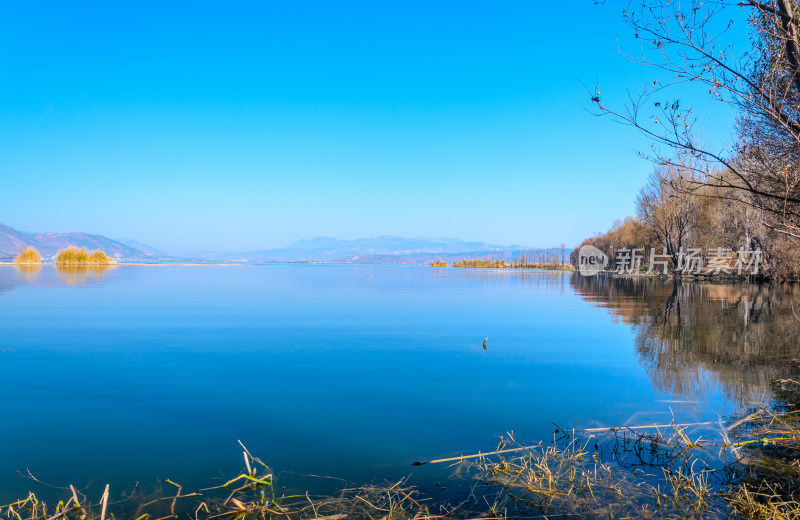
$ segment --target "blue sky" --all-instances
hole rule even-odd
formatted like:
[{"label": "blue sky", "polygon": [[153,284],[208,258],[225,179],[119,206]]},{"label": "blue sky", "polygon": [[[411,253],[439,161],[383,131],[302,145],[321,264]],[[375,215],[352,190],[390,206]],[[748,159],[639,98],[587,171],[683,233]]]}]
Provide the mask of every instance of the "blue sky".
[{"label": "blue sky", "polygon": [[[565,13],[558,2],[386,2],[122,3],[2,3],[0,16],[0,222],[28,231],[84,231],[136,239],[171,252],[206,249],[237,251],[283,246],[297,239],[324,235],[347,239],[385,234],[438,237],[540,246],[575,243],[633,212],[635,195],[653,167],[633,152],[648,145],[634,130],[591,115],[582,84],[599,80],[603,95],[618,100],[652,80],[653,72],[623,60],[617,48],[634,43],[616,5],[599,6],[587,0]],[[700,96],[694,104],[711,117],[705,124],[710,141],[727,139],[733,115]]]}]

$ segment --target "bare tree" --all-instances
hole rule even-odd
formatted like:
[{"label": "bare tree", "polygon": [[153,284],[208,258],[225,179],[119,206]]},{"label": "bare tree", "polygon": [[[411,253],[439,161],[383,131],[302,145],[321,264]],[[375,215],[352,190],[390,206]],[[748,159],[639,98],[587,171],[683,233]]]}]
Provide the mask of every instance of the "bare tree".
[{"label": "bare tree", "polygon": [[[679,187],[685,190],[697,190],[703,187],[718,188],[704,193],[731,199],[756,208],[762,224],[780,233],[800,239],[800,29],[798,0],[738,1],[704,1],[646,0],[630,4],[622,13],[641,47],[636,55],[625,55],[631,60],[653,68],[660,75],[639,96],[631,96],[623,107],[607,106],[596,87],[590,94],[598,115],[607,115],[635,127],[651,138],[654,144],[644,155],[662,167],[684,168],[685,156],[691,157],[692,183]],[[695,131],[697,114],[678,98],[663,98],[677,85],[701,86],[712,98],[738,109],[737,138],[735,144],[715,150],[703,144]],[[734,41],[732,29],[737,23],[750,25],[752,35],[748,41]]]},{"label": "bare tree", "polygon": [[692,174],[690,163],[679,166],[669,165],[657,167],[640,193],[637,200],[637,215],[641,220],[653,233],[659,244],[663,246],[671,257],[676,271],[681,269],[679,257],[696,227],[699,216],[700,202],[697,196],[685,188],[695,181]]}]

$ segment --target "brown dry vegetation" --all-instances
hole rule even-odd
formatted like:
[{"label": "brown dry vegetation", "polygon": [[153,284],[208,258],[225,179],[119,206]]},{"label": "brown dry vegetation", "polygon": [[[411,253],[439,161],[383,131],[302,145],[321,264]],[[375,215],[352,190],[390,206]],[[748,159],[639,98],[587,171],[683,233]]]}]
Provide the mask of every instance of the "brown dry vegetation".
[{"label": "brown dry vegetation", "polygon": [[494,260],[489,258],[481,259],[473,259],[465,258],[464,260],[452,263],[452,267],[457,268],[505,268],[509,266],[502,260]]},{"label": "brown dry vegetation", "polygon": [[18,264],[37,264],[41,263],[41,256],[38,251],[33,246],[28,246],[15,257],[14,262]]},{"label": "brown dry vegetation", "polygon": [[[629,96],[625,105],[609,105],[596,88],[588,96],[597,113],[637,129],[653,143],[643,155],[655,164],[653,175],[638,196],[635,227],[644,228],[644,236],[628,237],[621,243],[611,236],[619,227],[585,242],[613,243],[617,248],[654,247],[673,258],[673,269],[680,270],[675,261],[682,247],[704,248],[759,249],[763,252],[763,276],[774,279],[800,279],[800,119],[800,3],[796,0],[775,0],[732,2],[645,0],[622,9],[622,16],[633,38],[627,57],[653,74],[639,96]],[[688,104],[685,86],[689,82],[698,87],[696,93],[727,105],[738,114],[733,132],[736,138],[730,145],[712,149],[693,127],[704,115]],[[749,28],[750,35],[745,34],[736,27]],[[612,259],[615,251],[603,250]]]},{"label": "brown dry vegetation", "polygon": [[456,472],[447,483],[460,488],[459,494],[426,493],[402,480],[394,483],[344,488],[330,496],[276,493],[274,471],[244,448],[245,466],[239,475],[222,484],[190,492],[168,478],[154,494],[129,493],[124,500],[113,499],[108,486],[97,501],[72,486],[63,489],[64,498],[52,507],[33,494],[0,508],[2,517],[17,520],[99,520],[125,518],[140,520],[190,519],[331,520],[481,520],[549,518],[597,519],[620,518],[669,519],[737,519],[790,520],[800,518],[800,465],[800,384],[792,380],[776,380],[777,402],[751,410],[746,415],[715,423],[718,435],[695,435],[691,428],[703,427],[707,433],[710,423],[643,425],[565,431],[556,428],[552,443],[527,446],[516,441],[513,434],[501,439],[496,451],[429,461],[415,464],[454,464]]},{"label": "brown dry vegetation", "polygon": [[[788,411],[775,404],[756,410],[746,416],[719,423],[718,436],[692,436],[688,430],[699,425],[649,425],[593,429],[582,431],[556,431],[557,438],[552,444],[527,447],[501,442],[500,449],[514,453],[482,457],[470,463],[477,471],[478,478],[493,494],[492,509],[509,518],[574,518],[745,519],[786,520],[800,518],[798,455],[800,427],[795,407]],[[798,386],[795,381],[780,381],[776,384]]]},{"label": "brown dry vegetation", "polygon": [[492,258],[488,256],[482,259],[466,257],[462,261],[453,262],[452,267],[459,268],[529,269],[550,270],[573,270],[572,265],[566,263],[566,247],[562,244],[559,248],[534,249],[521,253],[519,258],[508,261],[502,259]]},{"label": "brown dry vegetation", "polygon": [[56,259],[56,264],[62,266],[87,266],[108,265],[116,263],[113,259],[109,257],[101,250],[96,250],[91,252],[87,252],[86,247],[78,248],[74,246],[71,246],[58,252]]},{"label": "brown dry vegetation", "polygon": [[701,248],[704,255],[717,248],[728,251],[729,265],[735,262],[738,251],[761,251],[759,273],[762,278],[783,280],[800,278],[800,241],[770,228],[761,221],[757,211],[735,198],[723,198],[721,188],[703,186],[689,192],[680,186],[687,182],[681,177],[690,175],[688,170],[680,171],[672,167],[668,169],[657,168],[638,196],[636,216],[615,222],[609,231],[584,240],[571,255],[571,262],[576,266],[578,249],[585,244],[596,246],[608,256],[613,270],[615,257],[621,249],[640,249],[643,256],[643,268],[648,265],[651,253],[658,255],[666,254],[670,259],[669,272],[679,274],[679,256],[693,248]]}]

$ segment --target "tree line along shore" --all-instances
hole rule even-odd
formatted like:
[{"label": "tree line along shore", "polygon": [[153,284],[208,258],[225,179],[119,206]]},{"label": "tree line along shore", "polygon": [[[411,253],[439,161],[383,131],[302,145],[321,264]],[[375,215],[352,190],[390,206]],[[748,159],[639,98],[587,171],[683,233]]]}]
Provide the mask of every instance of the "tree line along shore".
[{"label": "tree line along shore", "polygon": [[438,268],[444,268],[448,267],[459,268],[504,269],[526,269],[549,270],[573,270],[574,266],[567,263],[568,258],[565,246],[561,245],[557,248],[537,249],[521,253],[518,258],[507,261],[502,258],[494,258],[488,255],[483,258],[474,258],[466,255],[462,260],[453,261],[450,265],[440,257],[437,261],[431,262],[429,267]]},{"label": "tree line along shore", "polygon": [[[58,251],[53,263],[60,266],[105,266],[117,263],[102,250],[87,251],[86,247],[70,246],[66,248]],[[34,265],[43,263],[42,256],[36,248],[29,246],[24,249],[15,257],[14,262],[19,265]]]},{"label": "tree line along shore", "polygon": [[[592,112],[633,129],[650,144],[638,154],[652,163],[652,173],[636,199],[635,215],[615,223],[609,231],[588,238],[582,243],[597,246],[612,260],[621,249],[663,250],[671,260],[668,274],[686,274],[680,256],[690,249],[742,251],[758,251],[762,261],[759,278],[774,281],[800,279],[800,2],[796,0],[725,2],[672,2],[665,0],[645,0],[638,9],[623,9],[623,20],[634,38],[631,59],[651,75],[639,94],[620,102],[604,95],[599,86],[586,89]],[[704,107],[691,106],[690,102],[700,98],[725,105],[737,118],[718,130],[725,142],[715,144],[694,127],[709,116]],[[729,30],[735,26],[747,29],[745,33]]]}]

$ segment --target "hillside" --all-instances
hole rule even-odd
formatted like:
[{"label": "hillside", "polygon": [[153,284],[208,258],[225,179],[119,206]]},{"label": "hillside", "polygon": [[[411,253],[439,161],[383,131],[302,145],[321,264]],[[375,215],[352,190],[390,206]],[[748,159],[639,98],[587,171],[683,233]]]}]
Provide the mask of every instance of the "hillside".
[{"label": "hillside", "polygon": [[509,251],[518,251],[525,248],[518,245],[506,246],[477,242],[469,242],[452,239],[410,238],[391,236],[378,236],[380,237],[346,240],[324,237],[297,241],[284,248],[262,250],[226,255],[225,259],[248,261],[275,261],[280,262],[291,261],[396,264],[426,264],[440,256],[459,260],[466,255],[472,256],[499,255]]},{"label": "hillside", "polygon": [[132,239],[113,239],[100,235],[81,232],[67,233],[28,233],[0,224],[0,258],[11,259],[27,245],[37,248],[45,259],[55,256],[58,250],[73,245],[91,250],[100,249],[118,261],[151,262],[181,261],[186,262],[322,262],[367,264],[426,265],[440,258],[449,263],[467,258],[483,258],[487,256],[508,261],[518,258],[523,251],[527,252],[530,248],[514,245],[509,246],[444,238],[409,238],[393,236],[383,236],[345,240],[328,237],[320,237],[296,241],[284,248],[265,249],[246,252],[225,252],[205,251],[182,255],[179,258]]},{"label": "hillside", "polygon": [[91,234],[81,232],[69,233],[27,233],[19,231],[6,225],[0,224],[0,258],[12,258],[26,246],[32,246],[39,250],[44,258],[53,257],[60,250],[72,245],[80,247],[85,247],[90,250],[100,249],[110,256],[118,260],[129,261],[151,261],[164,260],[161,256],[134,248],[101,235]]}]

